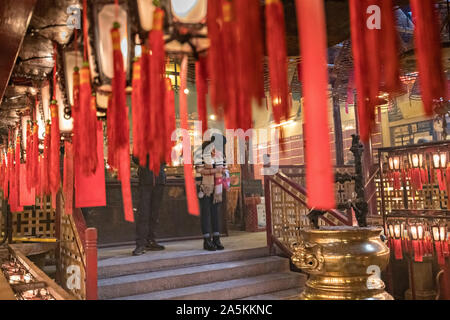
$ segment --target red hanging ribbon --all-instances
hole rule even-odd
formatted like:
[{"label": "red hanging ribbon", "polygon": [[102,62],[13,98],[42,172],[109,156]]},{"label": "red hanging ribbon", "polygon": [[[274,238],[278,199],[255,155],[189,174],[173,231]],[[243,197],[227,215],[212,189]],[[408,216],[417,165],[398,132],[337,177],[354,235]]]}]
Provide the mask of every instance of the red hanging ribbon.
[{"label": "red hanging ribbon", "polygon": [[133,64],[132,85],[132,94],[131,98],[132,102],[132,121],[133,125],[132,129],[133,141],[133,156],[139,159],[140,163],[142,160],[141,155],[144,151],[145,147],[143,144],[142,138],[144,137],[142,133],[143,129],[143,123],[146,119],[141,118],[142,114],[141,108],[143,107],[142,101],[141,88],[141,63],[140,59],[136,59]]},{"label": "red hanging ribbon", "polygon": [[420,83],[422,99],[427,116],[433,114],[433,102],[442,98],[446,100],[447,92],[447,83],[442,64],[442,59],[440,39],[440,20],[437,15],[434,0],[411,0],[410,3],[415,27],[414,32]]},{"label": "red hanging ribbon", "polygon": [[381,33],[382,33],[380,38],[381,42],[381,60],[383,64],[384,82],[384,86],[383,90],[390,93],[399,93],[403,91],[400,79],[399,55],[398,42],[399,35],[398,37],[396,26],[396,19],[394,13],[393,0],[381,0],[381,26],[382,24]]},{"label": "red hanging ribbon", "polygon": [[[269,61],[270,91],[272,103],[272,110],[275,122],[280,123],[283,117],[286,121],[289,117],[288,91],[286,46],[285,31],[285,21],[284,17],[283,6],[280,0],[266,0],[265,17],[266,15],[266,42]],[[306,72],[304,69],[302,81],[305,81]],[[306,68],[306,63],[303,63],[303,67]]]},{"label": "red hanging ribbon", "polygon": [[190,139],[188,132],[187,96],[183,90],[186,89],[187,79],[187,57],[186,54],[183,58],[181,65],[181,70],[180,75],[181,79],[180,96],[180,109],[181,127],[183,130],[183,150],[184,168],[185,186],[187,199],[188,211],[190,214],[198,216],[199,214],[199,207],[193,173]]},{"label": "red hanging ribbon", "polygon": [[401,239],[393,239],[394,249],[394,255],[396,260],[402,260],[403,258],[402,248]]},{"label": "red hanging ribbon", "polygon": [[233,23],[236,37],[232,40],[236,43],[233,54],[235,59],[234,63],[235,67],[234,80],[237,92],[237,102],[238,108],[236,123],[239,128],[246,130],[252,127],[252,103],[255,102],[258,106],[262,106],[262,99],[264,96],[264,80],[263,67],[264,51],[262,29],[261,21],[262,21],[260,0],[249,0],[245,1],[232,1],[233,13]]},{"label": "red hanging ribbon", "polygon": [[325,14],[323,1],[305,1],[297,0],[296,4],[301,53],[303,64],[303,72],[302,76],[305,111],[305,136],[308,143],[308,151],[306,155],[306,176],[308,195],[308,206],[325,210],[335,208],[334,179],[331,158],[328,119],[328,101],[327,92],[328,88],[327,55]]},{"label": "red hanging ribbon", "polygon": [[74,183],[74,155],[73,144],[65,140],[65,145],[64,168],[64,191],[63,189],[64,195],[64,206],[66,214],[72,214],[73,210],[73,205],[74,205],[73,201]]},{"label": "red hanging ribbon", "polygon": [[418,262],[422,262],[423,260],[423,256],[420,244],[421,243],[417,240],[412,240],[412,244],[414,253],[414,261]]},{"label": "red hanging ribbon", "polygon": [[51,194],[50,193],[50,183],[49,178],[50,160],[50,156],[51,134],[50,125],[48,122],[45,129],[44,145],[43,166],[42,174],[41,178],[42,188],[42,194],[43,196]]},{"label": "red hanging ribbon", "polygon": [[141,85],[141,94],[142,106],[140,109],[139,117],[141,122],[140,126],[141,130],[137,133],[141,135],[139,139],[141,141],[142,145],[140,152],[140,158],[139,156],[140,165],[146,167],[147,165],[147,156],[152,146],[152,136],[150,135],[151,129],[150,123],[151,119],[150,108],[150,93],[151,89],[150,80],[150,57],[148,47],[142,44],[142,52],[140,73]]},{"label": "red hanging ribbon", "polygon": [[223,108],[226,102],[226,98],[227,94],[225,88],[227,88],[226,83],[226,77],[227,71],[225,68],[224,52],[226,52],[224,45],[222,33],[223,18],[222,11],[222,1],[214,0],[208,0],[207,7],[208,7],[207,14],[208,37],[210,41],[210,47],[208,51],[208,67],[210,79],[210,100],[215,112],[218,116],[222,116],[221,108]]},{"label": "red hanging ribbon", "polygon": [[31,121],[27,121],[26,136],[26,165],[25,163],[26,173],[25,177],[26,181],[26,187],[28,191],[31,191],[32,187],[32,151],[33,147],[31,127]]},{"label": "red hanging ribbon", "polygon": [[368,73],[369,65],[366,58],[371,54],[366,47],[366,42],[365,31],[367,27],[366,24],[366,1],[356,0],[349,0],[352,47],[354,63],[355,83],[357,91],[357,113],[359,130],[362,141],[368,141],[373,125],[369,101],[370,92],[369,83],[365,78]]},{"label": "red hanging ribbon", "polygon": [[58,108],[56,100],[52,100],[50,107],[51,115],[51,125],[50,148],[50,166],[49,173],[50,191],[54,196],[58,192],[60,185],[60,156],[59,158],[60,150],[60,132],[59,127]]},{"label": "red hanging ribbon", "polygon": [[164,116],[165,78],[165,55],[163,34],[163,30],[164,11],[160,8],[156,8],[153,17],[153,22],[152,29],[149,34],[150,64],[150,81],[151,85],[150,96],[150,135],[152,139],[151,148],[149,153],[151,154],[150,161],[150,170],[154,172],[156,175],[159,174],[160,165],[164,158],[164,151],[165,147],[160,137],[161,132],[164,132],[164,122],[158,120],[159,116]]},{"label": "red hanging ribbon", "polygon": [[16,140],[15,153],[14,177],[14,200],[15,200],[11,207],[11,211],[15,212],[22,211],[24,207],[20,206],[20,188],[21,182],[20,178],[21,168],[20,151],[21,147],[20,136],[18,136]]},{"label": "red hanging ribbon", "polygon": [[172,135],[176,129],[175,103],[174,91],[173,91],[171,82],[170,78],[166,78],[166,86],[165,109],[166,135],[165,163],[171,163],[171,156],[172,150],[174,143],[172,140]]},{"label": "red hanging ribbon", "polygon": [[114,131],[113,137],[114,141],[110,141],[109,147],[112,147],[114,153],[118,151],[129,143],[127,139],[128,135],[126,131],[127,125],[124,120],[127,119],[127,109],[125,91],[126,82],[123,61],[123,57],[120,48],[120,34],[119,30],[120,26],[118,23],[115,23],[111,31],[111,35],[113,47],[113,55],[114,73],[112,81],[112,99],[111,108],[112,124],[111,122],[112,127],[107,128]]},{"label": "red hanging ribbon", "polygon": [[196,64],[196,76],[197,98],[197,109],[199,120],[202,124],[202,133],[203,135],[208,128],[206,95],[207,93],[207,71],[206,69],[207,65],[207,61],[205,57],[200,57]]},{"label": "red hanging ribbon", "polygon": [[[74,80],[74,100],[75,132],[77,136],[75,146],[79,154],[77,156],[77,165],[80,165],[82,170],[85,175],[91,175],[95,172],[97,163],[96,152],[96,121],[96,115],[95,96],[92,95],[91,90],[89,64],[85,62],[84,63],[79,75],[79,92],[76,91],[77,84]],[[78,72],[75,70],[74,75]]]}]

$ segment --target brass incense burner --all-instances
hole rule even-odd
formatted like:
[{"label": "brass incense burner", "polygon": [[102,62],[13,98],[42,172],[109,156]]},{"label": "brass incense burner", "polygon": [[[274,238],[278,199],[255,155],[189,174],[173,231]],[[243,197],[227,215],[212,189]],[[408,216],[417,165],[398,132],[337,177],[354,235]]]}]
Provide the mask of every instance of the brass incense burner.
[{"label": "brass incense burner", "polygon": [[296,247],[292,259],[293,263],[299,268],[309,274],[309,278],[306,283],[306,288],[299,298],[303,300],[357,300],[361,299],[386,300],[394,299],[384,290],[385,286],[380,277],[381,272],[387,265],[389,261],[389,249],[380,238],[381,228],[371,227],[355,227],[346,226],[342,227],[322,227],[318,230],[312,229],[301,230],[301,244]]}]

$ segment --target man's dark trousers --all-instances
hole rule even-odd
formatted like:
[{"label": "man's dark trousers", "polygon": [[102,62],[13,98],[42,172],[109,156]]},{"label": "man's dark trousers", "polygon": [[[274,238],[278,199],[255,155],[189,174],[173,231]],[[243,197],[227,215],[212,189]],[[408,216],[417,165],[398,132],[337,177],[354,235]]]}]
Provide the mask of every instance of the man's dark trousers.
[{"label": "man's dark trousers", "polygon": [[163,195],[164,180],[165,180],[163,168],[161,169],[159,177],[155,179],[153,172],[146,168],[140,166],[138,170],[139,182],[138,191],[139,203],[136,220],[136,246],[146,246],[149,240],[155,240],[155,229],[158,223],[159,210]]}]

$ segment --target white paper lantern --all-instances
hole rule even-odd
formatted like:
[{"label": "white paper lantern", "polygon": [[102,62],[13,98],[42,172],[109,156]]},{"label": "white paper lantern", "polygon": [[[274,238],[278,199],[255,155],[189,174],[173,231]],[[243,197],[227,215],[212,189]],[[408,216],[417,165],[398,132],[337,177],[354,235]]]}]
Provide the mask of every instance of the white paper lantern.
[{"label": "white paper lantern", "polygon": [[73,128],[73,118],[65,119],[64,114],[64,110],[65,106],[63,102],[61,91],[58,84],[56,91],[56,98],[58,107],[59,127],[60,131],[63,133],[71,132]]},{"label": "white paper lantern", "polygon": [[207,0],[171,0],[171,10],[173,15],[176,20],[182,23],[186,23],[191,24],[198,23],[202,22],[205,18],[207,13]]},{"label": "white paper lantern", "polygon": [[109,5],[104,5],[98,13],[98,38],[99,42],[98,47],[98,51],[101,69],[104,75],[109,78],[113,78],[113,49],[111,37],[111,30],[114,22],[118,22],[120,26],[121,49],[124,62],[124,71],[127,72],[128,68],[128,46],[127,23],[127,12],[120,6],[118,12],[118,16],[116,19],[116,7],[113,3]]},{"label": "white paper lantern", "polygon": [[153,0],[138,0],[137,2],[138,6],[138,10],[141,28],[146,31],[150,31],[152,27],[153,21],[153,15],[155,8],[153,4]]}]

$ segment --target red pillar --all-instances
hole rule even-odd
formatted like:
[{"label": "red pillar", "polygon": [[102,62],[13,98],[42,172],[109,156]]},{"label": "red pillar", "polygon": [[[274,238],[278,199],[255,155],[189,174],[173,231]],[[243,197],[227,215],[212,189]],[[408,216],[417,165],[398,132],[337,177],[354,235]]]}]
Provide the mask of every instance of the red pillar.
[{"label": "red pillar", "polygon": [[98,300],[97,287],[97,228],[87,228],[85,231],[85,241],[86,245],[85,249],[86,255],[86,300]]}]

